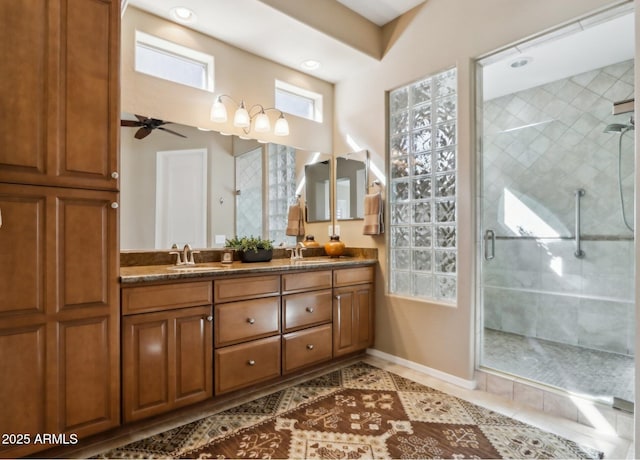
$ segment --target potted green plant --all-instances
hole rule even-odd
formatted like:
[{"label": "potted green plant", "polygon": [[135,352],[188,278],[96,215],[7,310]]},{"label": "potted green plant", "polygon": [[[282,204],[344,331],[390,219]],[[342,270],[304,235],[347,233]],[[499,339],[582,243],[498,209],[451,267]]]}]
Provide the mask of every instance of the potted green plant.
[{"label": "potted green plant", "polygon": [[252,236],[236,237],[230,239],[226,239],[225,243],[225,247],[231,248],[238,252],[240,260],[244,262],[260,262],[271,261],[273,254],[273,240],[268,240]]}]

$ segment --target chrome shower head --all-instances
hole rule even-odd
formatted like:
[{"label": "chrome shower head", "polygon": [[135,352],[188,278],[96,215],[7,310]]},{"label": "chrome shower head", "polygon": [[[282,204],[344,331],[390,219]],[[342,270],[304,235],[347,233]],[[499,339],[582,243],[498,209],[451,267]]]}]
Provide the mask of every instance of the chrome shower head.
[{"label": "chrome shower head", "polygon": [[617,123],[613,123],[606,126],[604,130],[604,133],[616,132],[620,132],[625,129],[629,128],[629,125]]},{"label": "chrome shower head", "polygon": [[616,132],[620,132],[628,130],[633,130],[635,127],[633,118],[631,118],[629,123],[627,124],[616,123],[608,124],[605,128],[603,132],[605,133]]}]

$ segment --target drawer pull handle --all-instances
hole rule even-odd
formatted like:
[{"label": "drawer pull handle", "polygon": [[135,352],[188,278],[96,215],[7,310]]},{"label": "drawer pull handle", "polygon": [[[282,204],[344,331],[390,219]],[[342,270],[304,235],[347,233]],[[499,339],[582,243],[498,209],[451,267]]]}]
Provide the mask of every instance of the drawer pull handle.
[{"label": "drawer pull handle", "polygon": [[255,360],[249,360],[247,364],[250,366],[254,366],[256,364]]},{"label": "drawer pull handle", "polygon": [[314,345],[313,344],[309,344],[305,347],[309,350],[313,350],[314,349]]},{"label": "drawer pull handle", "polygon": [[307,307],[306,310],[307,312],[312,313],[314,312],[314,308],[312,307]]},{"label": "drawer pull handle", "polygon": [[247,322],[250,324],[254,324],[255,323],[255,319],[253,318],[247,318]]},{"label": "drawer pull handle", "polygon": [[207,320],[205,321],[212,322],[213,320],[213,316],[210,315],[205,318]]}]

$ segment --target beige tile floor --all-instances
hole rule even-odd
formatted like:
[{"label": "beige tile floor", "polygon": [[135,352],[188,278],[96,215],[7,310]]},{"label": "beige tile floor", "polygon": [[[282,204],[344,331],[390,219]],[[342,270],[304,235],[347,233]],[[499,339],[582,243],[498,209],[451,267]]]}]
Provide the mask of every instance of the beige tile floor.
[{"label": "beige tile floor", "polygon": [[[369,355],[361,360],[370,364],[479,405],[582,444],[603,451],[605,459],[634,459],[633,442],[616,436],[599,433],[596,429],[533,409],[521,403],[512,401],[500,396],[479,390],[470,390],[457,386],[404,366],[392,363],[386,360]],[[147,429],[128,433],[115,439],[109,439],[86,448],[81,448],[73,452],[67,452],[65,457],[86,458],[118,446],[171,429],[209,415],[206,409],[200,410],[196,408],[193,412],[185,416],[167,420]],[[252,394],[225,405],[230,407],[278,390],[278,386],[274,386],[259,394]],[[323,374],[334,368],[339,368],[351,363],[345,362],[324,370],[317,375]],[[302,381],[314,377],[313,373],[298,380]],[[223,410],[229,407],[217,407],[216,412]],[[295,381],[286,385],[291,385],[299,382]]]},{"label": "beige tile floor", "polygon": [[377,357],[367,356],[363,361],[389,371],[476,404],[566,438],[583,445],[591,447],[604,452],[604,459],[635,459],[633,442],[617,436],[604,434],[593,428],[562,418],[533,409],[524,404],[512,401],[503,397],[478,390],[470,390],[451,384],[401,365],[395,364]]}]

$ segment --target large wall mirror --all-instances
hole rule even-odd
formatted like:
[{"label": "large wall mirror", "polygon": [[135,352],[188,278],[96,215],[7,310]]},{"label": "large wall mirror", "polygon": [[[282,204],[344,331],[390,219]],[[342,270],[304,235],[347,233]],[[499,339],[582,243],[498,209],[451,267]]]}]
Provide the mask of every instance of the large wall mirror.
[{"label": "large wall mirror", "polygon": [[368,151],[363,150],[338,156],[336,159],[336,220],[351,220],[364,218],[364,198],[367,190],[368,182]]},{"label": "large wall mirror", "polygon": [[[136,139],[140,127],[121,127],[121,250],[169,249],[174,243],[180,246],[186,243],[199,248],[223,247],[226,239],[238,235],[254,235],[272,239],[278,244],[295,242],[295,237],[285,236],[288,207],[296,202],[298,194],[306,201],[304,182],[306,165],[329,163],[332,155],[301,150],[285,145],[259,143],[179,124],[167,124],[151,130],[143,139]],[[125,113],[122,118],[135,120],[134,116]]]}]

